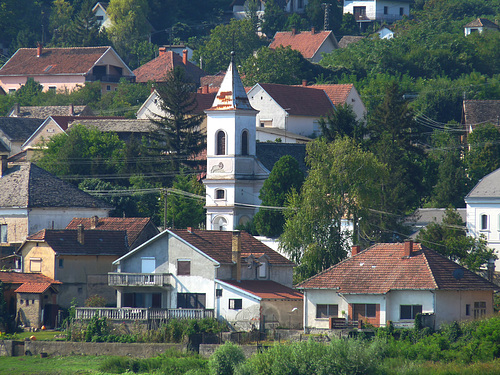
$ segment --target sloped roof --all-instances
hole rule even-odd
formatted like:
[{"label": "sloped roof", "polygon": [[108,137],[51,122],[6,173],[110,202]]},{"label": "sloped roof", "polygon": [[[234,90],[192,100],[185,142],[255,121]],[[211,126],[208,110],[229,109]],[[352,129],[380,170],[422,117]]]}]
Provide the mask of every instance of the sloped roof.
[{"label": "sloped roof", "polygon": [[275,84],[258,83],[277,103],[291,115],[310,116],[318,117],[326,115],[334,108],[326,93],[322,90],[301,86],[295,86]]},{"label": "sloped roof", "polygon": [[187,60],[187,65],[183,65],[183,58],[178,54],[172,51],[166,51],[161,53],[158,57],[141,66],[133,71],[136,77],[136,82],[146,82],[150,81],[159,82],[164,82],[168,72],[172,70],[176,67],[184,67],[185,69],[186,76],[195,83],[200,83],[200,78],[206,75],[204,71]]},{"label": "sloped roof", "polygon": [[377,244],[301,283],[297,287],[301,289],[335,289],[338,293],[351,294],[385,294],[392,290],[496,290],[498,287],[472,272],[435,252],[417,243],[413,244],[413,251],[410,257],[404,257],[404,243],[383,243]]},{"label": "sloped roof", "polygon": [[[187,229],[169,229],[169,231],[175,234],[213,259],[224,264],[232,264],[232,232],[228,231],[212,231],[192,229],[190,233]],[[241,252],[246,254],[246,258],[252,254],[259,257],[263,254],[268,255],[270,264],[294,265],[294,263],[287,259],[277,252],[267,246],[246,232],[241,231]]]},{"label": "sloped roof", "polygon": [[68,125],[69,128],[76,124],[80,124],[86,127],[93,127],[103,132],[114,132],[119,133],[123,132],[132,133],[148,133],[156,129],[156,125],[151,120],[145,119],[104,119],[100,118],[86,119],[81,119],[75,118]]},{"label": "sloped roof", "polygon": [[215,75],[207,75],[203,77],[201,77],[200,82],[200,86],[209,86],[209,90],[215,90],[215,93],[221,85],[223,80],[226,73],[225,71],[221,71]]},{"label": "sloped roof", "polygon": [[471,126],[473,130],[477,125],[488,123],[495,125],[500,125],[500,100],[464,100],[463,104],[464,118],[465,123],[468,129]]},{"label": "sloped roof", "polygon": [[306,173],[308,168],[305,161],[306,155],[306,144],[292,143],[256,142],[256,155],[259,161],[270,171],[271,171],[274,165],[282,156],[289,155],[296,159],[302,172]]},{"label": "sloped roof", "polygon": [[26,75],[31,76],[67,74],[82,75],[88,73],[102,56],[106,52],[112,48],[108,46],[102,47],[82,47],[60,48],[43,48],[41,56],[37,57],[37,48],[20,48],[16,52],[4,65],[0,70],[0,76],[11,76]]},{"label": "sloped roof", "polygon": [[321,85],[316,85],[306,86],[315,89],[323,90],[334,105],[345,104],[349,95],[354,87],[354,84],[325,84]]},{"label": "sloped roof", "polygon": [[13,292],[20,293],[30,293],[39,294],[44,293],[47,289],[51,287],[52,283],[24,283]]},{"label": "sloped roof", "polygon": [[26,238],[29,241],[44,241],[53,249],[56,254],[75,255],[102,255],[121,256],[128,252],[128,245],[126,235],[126,231],[102,230],[84,230],[84,240],[82,245],[77,241],[77,230],[68,229],[62,230],[56,230],[44,229]]},{"label": "sloped roof", "polygon": [[70,123],[72,123],[76,121],[91,120],[103,121],[104,120],[122,120],[126,119],[124,117],[116,116],[99,117],[93,116],[51,116],[51,117],[65,132],[68,128]]},{"label": "sloped roof", "polygon": [[464,28],[477,27],[483,27],[494,28],[498,29],[499,27],[497,24],[485,18],[477,18],[476,20],[472,21],[464,26]]},{"label": "sloped roof", "polygon": [[37,118],[44,119],[50,116],[78,116],[83,115],[90,116],[93,114],[91,109],[85,105],[83,106],[20,106],[18,114],[16,112],[16,108],[11,109],[9,116],[12,117],[20,117]]},{"label": "sloped roof", "polygon": [[0,131],[13,141],[22,142],[26,141],[39,127],[43,123],[45,119],[39,118],[27,118],[5,117],[0,117]]},{"label": "sloped roof", "polygon": [[340,48],[344,48],[348,46],[350,44],[355,43],[365,38],[364,36],[343,36],[338,43],[339,47]]},{"label": "sloped roof", "polygon": [[16,272],[8,270],[9,271],[4,271],[0,270],[0,281],[6,284],[22,284],[26,283],[35,284],[61,284],[61,282],[57,281],[46,276],[42,274],[36,273],[28,273]]},{"label": "sloped roof", "polygon": [[[66,229],[77,229],[79,224],[83,225],[85,230],[95,230],[93,229],[102,230],[126,231],[128,240],[128,245],[131,246],[137,239],[149,223],[156,229],[150,218],[129,218],[107,217],[97,218],[97,224],[96,228],[92,228],[91,222],[95,219],[89,218],[73,218],[71,222],[67,225]],[[156,234],[160,232],[157,229]]]},{"label": "sloped roof", "polygon": [[244,291],[248,292],[263,299],[295,300],[303,300],[303,294],[291,288],[270,280],[243,280],[239,281],[233,280],[223,280],[224,282]]},{"label": "sloped roof", "polygon": [[60,179],[32,163],[22,163],[10,167],[0,179],[0,207],[5,208],[38,208],[43,207],[66,208],[90,208],[111,209],[110,205],[78,189],[74,186]]},{"label": "sloped roof", "polygon": [[277,32],[275,35],[273,40],[269,46],[269,48],[274,49],[281,46],[285,47],[290,46],[293,50],[297,50],[302,54],[304,58],[309,59],[313,58],[317,51],[326,40],[327,38],[331,37],[334,44],[338,47],[338,44],[332,31],[321,31],[313,34],[311,31],[293,33],[288,31],[286,32]]},{"label": "sloped roof", "polygon": [[500,168],[482,178],[476,185],[467,195],[465,198],[466,202],[470,198],[500,198]]}]

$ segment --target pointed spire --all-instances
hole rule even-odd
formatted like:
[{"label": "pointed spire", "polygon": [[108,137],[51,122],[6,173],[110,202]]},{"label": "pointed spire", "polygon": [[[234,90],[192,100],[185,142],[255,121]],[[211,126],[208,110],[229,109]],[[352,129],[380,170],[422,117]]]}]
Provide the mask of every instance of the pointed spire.
[{"label": "pointed spire", "polygon": [[234,60],[234,52],[231,52],[231,61],[213,104],[209,110],[233,110],[237,109],[248,110],[253,110],[250,104],[240,77]]}]

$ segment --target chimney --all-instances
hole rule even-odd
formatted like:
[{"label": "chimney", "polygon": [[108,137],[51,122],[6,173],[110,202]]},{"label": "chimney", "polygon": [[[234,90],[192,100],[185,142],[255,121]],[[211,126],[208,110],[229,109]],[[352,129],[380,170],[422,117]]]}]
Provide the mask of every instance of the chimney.
[{"label": "chimney", "polygon": [[408,239],[404,241],[404,252],[403,256],[406,257],[410,257],[413,251],[413,240],[409,239]]},{"label": "chimney", "polygon": [[43,47],[41,43],[39,41],[37,44],[37,57],[40,57],[41,56],[43,51]]},{"label": "chimney", "polygon": [[492,282],[494,281],[495,267],[495,259],[491,258],[488,260],[487,269],[487,277],[488,281]]},{"label": "chimney", "polygon": [[302,81],[302,86],[306,87],[307,85],[307,80],[305,79],[303,80]]},{"label": "chimney", "polygon": [[154,84],[151,85],[151,91],[150,89],[151,93],[150,91],[151,95],[155,90]]},{"label": "chimney", "polygon": [[237,282],[241,281],[241,235],[240,231],[233,231],[232,234],[232,261],[235,265],[233,268],[232,276]]},{"label": "chimney", "polygon": [[359,245],[353,245],[351,249],[351,256],[357,255],[361,250],[361,246]]},{"label": "chimney", "polygon": [[313,34],[314,36],[315,32],[315,27],[312,27],[311,30],[311,34]]},{"label": "chimney", "polygon": [[75,105],[71,104],[69,106],[69,116],[74,116],[74,106]]},{"label": "chimney", "polygon": [[192,233],[192,227],[187,227],[187,231],[188,233]]},{"label": "chimney", "polygon": [[98,227],[98,223],[99,219],[98,216],[95,215],[90,218],[90,229],[96,229]]},{"label": "chimney", "polygon": [[6,172],[8,168],[7,155],[0,155],[0,177],[2,177]]},{"label": "chimney", "polygon": [[203,86],[203,92],[204,94],[208,94],[209,92],[209,85],[207,84]]},{"label": "chimney", "polygon": [[84,245],[84,226],[81,224],[80,223],[77,227],[77,240],[79,244]]},{"label": "chimney", "polygon": [[15,103],[14,105],[13,114],[14,117],[18,117],[20,113],[20,105],[19,103]]},{"label": "chimney", "polygon": [[293,27],[291,32],[292,36],[296,35],[296,29],[297,28]]},{"label": "chimney", "polygon": [[188,51],[189,50],[185,49],[183,51],[183,64],[186,65],[187,65],[188,59]]},{"label": "chimney", "polygon": [[167,48],[163,46],[164,47],[159,47],[159,56],[161,56],[167,52]]},{"label": "chimney", "polygon": [[199,87],[197,90],[197,93],[201,93],[199,94],[203,93],[203,87]]}]

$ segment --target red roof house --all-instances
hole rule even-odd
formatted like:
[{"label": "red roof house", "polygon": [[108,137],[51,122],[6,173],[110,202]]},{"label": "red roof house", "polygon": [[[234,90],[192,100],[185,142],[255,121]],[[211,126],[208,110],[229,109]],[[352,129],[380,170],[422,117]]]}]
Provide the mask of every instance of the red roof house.
[{"label": "red roof house", "polygon": [[389,320],[397,326],[412,326],[417,312],[429,316],[429,321],[436,327],[448,322],[477,318],[493,313],[493,292],[498,289],[496,285],[437,253],[417,243],[408,240],[404,243],[377,244],[359,252],[359,247],[353,246],[352,257],[299,284],[297,288],[304,291],[305,326],[328,329],[330,318],[343,318],[347,321],[356,322],[362,321],[376,326],[385,326]]}]

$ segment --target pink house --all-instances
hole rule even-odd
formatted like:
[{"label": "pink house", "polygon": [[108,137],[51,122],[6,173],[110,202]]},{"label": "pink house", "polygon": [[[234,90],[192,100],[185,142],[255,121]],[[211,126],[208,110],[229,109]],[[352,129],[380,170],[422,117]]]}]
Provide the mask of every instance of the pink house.
[{"label": "pink house", "polygon": [[103,93],[115,90],[121,77],[135,82],[135,75],[122,60],[112,47],[107,46],[97,47],[51,48],[44,48],[39,44],[37,48],[21,48],[10,58],[0,70],[0,87],[7,93],[13,93],[26,83],[28,77],[32,78],[43,86],[44,91],[52,90],[56,91],[67,90],[71,91],[82,86],[87,82],[100,81]]}]

